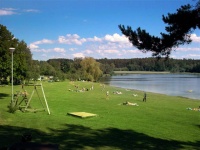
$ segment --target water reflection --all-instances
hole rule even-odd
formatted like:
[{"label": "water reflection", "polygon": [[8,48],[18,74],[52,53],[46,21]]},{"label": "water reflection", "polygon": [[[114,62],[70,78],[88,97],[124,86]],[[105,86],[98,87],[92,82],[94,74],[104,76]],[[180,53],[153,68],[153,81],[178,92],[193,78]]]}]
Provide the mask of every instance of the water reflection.
[{"label": "water reflection", "polygon": [[118,87],[126,88],[131,89],[135,89],[139,90],[152,92],[165,94],[175,96],[181,96],[190,98],[195,99],[200,99],[200,92],[199,88],[200,82],[200,75],[198,74],[127,74],[125,75],[120,75],[104,78],[104,80],[102,80],[103,83]]}]

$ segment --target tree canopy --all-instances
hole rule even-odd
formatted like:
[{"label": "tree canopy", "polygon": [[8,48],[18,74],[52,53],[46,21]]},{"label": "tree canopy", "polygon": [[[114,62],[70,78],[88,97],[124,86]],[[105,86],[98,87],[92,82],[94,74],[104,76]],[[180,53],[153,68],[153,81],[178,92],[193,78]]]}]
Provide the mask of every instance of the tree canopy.
[{"label": "tree canopy", "polygon": [[96,60],[90,57],[87,57],[85,58],[80,62],[82,75],[82,78],[89,81],[97,81],[102,74],[102,71],[100,69],[100,63],[98,62],[96,62]]},{"label": "tree canopy", "polygon": [[169,57],[173,48],[186,43],[189,44],[191,41],[190,35],[192,31],[193,31],[197,28],[200,29],[200,0],[198,0],[196,6],[191,6],[190,4],[184,5],[179,8],[176,13],[170,13],[169,12],[167,16],[162,15],[162,19],[166,25],[165,29],[167,33],[160,33],[160,37],[152,35],[149,34],[146,30],[142,29],[139,26],[134,32],[130,26],[125,27],[124,25],[119,25],[119,28],[123,34],[127,37],[132,44],[132,45],[136,47],[143,52],[147,52],[148,51],[152,52],[152,56],[160,57],[165,56],[165,57]]},{"label": "tree canopy", "polygon": [[32,55],[29,48],[28,48],[26,43],[24,41],[20,41],[16,38],[14,36],[6,27],[0,24],[0,63],[0,81],[4,81],[3,82],[7,80],[7,78],[11,76],[11,53],[9,49],[11,47],[15,48],[15,50],[13,53],[13,58],[14,56],[13,63],[14,77],[14,81],[15,83],[28,77],[28,71],[30,71],[32,69],[28,66],[30,66],[32,59]]}]

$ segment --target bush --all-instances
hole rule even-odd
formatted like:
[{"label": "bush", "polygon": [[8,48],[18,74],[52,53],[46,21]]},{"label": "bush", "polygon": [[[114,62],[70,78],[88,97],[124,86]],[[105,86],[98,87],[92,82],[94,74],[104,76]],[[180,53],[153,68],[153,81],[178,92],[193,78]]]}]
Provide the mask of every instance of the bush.
[{"label": "bush", "polygon": [[15,113],[16,111],[17,109],[18,111],[19,106],[17,105],[15,101],[12,101],[8,107],[10,109],[8,111],[11,113]]}]

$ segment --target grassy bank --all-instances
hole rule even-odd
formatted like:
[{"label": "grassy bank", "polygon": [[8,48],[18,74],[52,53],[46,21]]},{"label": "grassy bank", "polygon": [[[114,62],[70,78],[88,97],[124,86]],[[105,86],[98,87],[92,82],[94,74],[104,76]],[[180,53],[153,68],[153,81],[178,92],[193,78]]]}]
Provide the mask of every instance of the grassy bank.
[{"label": "grassy bank", "polygon": [[[8,113],[7,105],[9,104],[11,96],[11,86],[0,87],[0,147],[5,147],[20,140],[22,134],[27,132],[32,134],[32,142],[46,142],[59,144],[60,149],[147,149],[198,149],[200,144],[200,112],[185,109],[189,107],[193,108],[200,106],[200,101],[184,98],[151,93],[147,93],[147,102],[142,102],[143,92],[134,90],[122,89],[114,87],[106,86],[105,87],[99,83],[85,82],[65,82],[54,82],[50,83],[44,82],[43,85],[45,93],[51,113],[49,116],[47,112],[39,112],[35,113],[18,111],[14,114]],[[96,114],[99,116],[83,119],[67,115],[68,112],[87,112]],[[35,93],[31,101],[32,108],[38,108],[42,107],[36,93]],[[126,101],[139,104],[139,106],[125,106],[120,104]],[[93,90],[82,92],[76,92],[76,85],[80,89],[84,88],[89,89],[93,86]],[[29,92],[29,98],[34,87],[24,87]],[[21,86],[15,86],[14,91],[21,91]],[[41,89],[38,86],[38,93],[41,99],[42,97]],[[114,90],[123,93],[121,94],[113,94]],[[109,97],[106,97],[106,91],[109,91]],[[133,96],[134,93],[138,96]]]}]

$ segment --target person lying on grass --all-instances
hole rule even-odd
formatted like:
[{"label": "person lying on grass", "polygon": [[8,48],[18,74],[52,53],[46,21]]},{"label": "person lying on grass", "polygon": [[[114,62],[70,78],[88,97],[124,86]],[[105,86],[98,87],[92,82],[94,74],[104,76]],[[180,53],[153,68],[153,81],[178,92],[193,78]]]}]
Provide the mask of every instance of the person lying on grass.
[{"label": "person lying on grass", "polygon": [[140,106],[136,103],[132,103],[127,101],[121,104],[125,105],[138,106]]},{"label": "person lying on grass", "polygon": [[191,107],[187,108],[189,110],[200,111],[200,105],[199,108],[189,108]]}]

